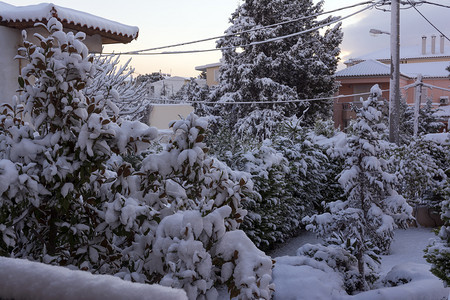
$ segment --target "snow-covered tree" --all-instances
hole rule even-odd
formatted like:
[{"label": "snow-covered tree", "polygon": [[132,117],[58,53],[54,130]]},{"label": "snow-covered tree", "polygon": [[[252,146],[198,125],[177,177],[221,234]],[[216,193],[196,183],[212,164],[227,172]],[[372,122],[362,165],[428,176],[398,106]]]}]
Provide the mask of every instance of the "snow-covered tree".
[{"label": "snow-covered tree", "polygon": [[112,112],[124,118],[132,120],[142,120],[147,116],[149,103],[147,83],[143,81],[139,81],[131,77],[135,70],[130,65],[131,59],[127,61],[124,65],[119,66],[120,55],[110,55],[104,56],[98,55],[93,57],[93,63],[97,70],[92,74],[93,78],[92,83],[86,86],[84,92],[87,97],[91,97],[95,95],[102,94],[104,99],[113,103],[118,107],[118,111]]},{"label": "snow-covered tree", "polygon": [[[331,96],[335,90],[333,75],[336,69],[340,50],[339,45],[342,39],[342,34],[339,25],[327,30],[322,34],[317,30],[301,35],[276,41],[239,48],[239,46],[287,35],[316,27],[331,20],[331,17],[320,21],[313,17],[306,17],[322,12],[323,1],[315,4],[310,0],[267,0],[263,1],[245,0],[231,16],[231,25],[225,33],[230,34],[217,42],[217,46],[224,48],[218,88],[213,97],[222,102],[255,101],[253,105],[229,105],[224,115],[227,122],[253,134],[265,134],[259,128],[269,128],[285,116],[304,116],[304,122],[312,126],[318,117],[325,118],[331,116],[331,101],[319,101],[285,104],[257,104],[262,101],[280,101]],[[295,22],[264,28],[264,26],[300,18],[305,18]],[[218,105],[217,110],[219,115],[223,106]],[[247,30],[260,28],[260,30],[245,32]],[[249,117],[251,121],[241,120]]]},{"label": "snow-covered tree", "polygon": [[434,114],[437,110],[433,105],[432,98],[427,97],[427,100],[425,105],[421,107],[420,111],[419,112],[419,133],[425,133],[423,134],[432,133],[436,133],[440,131],[444,126],[444,124],[438,120],[438,119]]},{"label": "snow-covered tree", "polygon": [[348,137],[349,152],[345,164],[345,169],[340,175],[339,181],[344,188],[346,200],[333,202],[327,205],[328,212],[322,214],[304,218],[304,222],[308,223],[307,228],[314,231],[325,238],[326,243],[340,245],[354,255],[358,263],[359,278],[356,286],[358,290],[368,289],[368,282],[372,282],[379,252],[388,252],[393,236],[394,229],[398,227],[405,227],[407,222],[411,217],[412,208],[407,204],[404,198],[396,193],[394,186],[396,179],[395,175],[388,172],[388,162],[382,156],[389,145],[380,139],[387,127],[381,122],[382,114],[380,110],[382,102],[377,99],[382,94],[377,85],[371,89],[372,96],[362,103],[362,107],[357,110],[357,120],[351,124],[352,130],[352,135]]},{"label": "snow-covered tree", "polygon": [[398,190],[407,200],[411,205],[426,204],[436,208],[440,207],[440,201],[439,197],[433,201],[433,195],[438,195],[447,179],[445,172],[446,166],[449,162],[445,162],[445,158],[446,147],[422,136],[408,144],[394,150],[395,158],[395,163],[393,164],[396,174],[399,179],[398,184]]},{"label": "snow-covered tree", "polygon": [[431,244],[427,247],[425,257],[427,261],[432,264],[431,272],[439,278],[443,280],[445,286],[450,286],[450,188],[447,188],[446,195],[446,200],[441,203],[441,217],[444,221],[444,225],[439,230],[437,238],[433,240]]},{"label": "snow-covered tree", "polygon": [[[445,125],[434,115],[437,110],[433,105],[432,98],[427,98],[426,103],[419,108],[418,123],[418,134],[419,136],[430,133],[436,133],[440,131]],[[401,144],[408,144],[412,139],[414,132],[414,124],[415,120],[414,111],[414,106],[411,106],[406,103],[406,99],[401,100],[400,119],[400,140]]]},{"label": "snow-covered tree", "polygon": [[321,202],[329,199],[325,197],[334,192],[337,181],[331,183],[332,171],[335,167],[330,165],[323,148],[315,142],[316,134],[308,128],[301,127],[299,119],[294,117],[281,123],[274,138],[266,140],[261,143],[244,137],[233,145],[224,143],[220,137],[215,137],[213,148],[213,153],[229,164],[233,168],[249,173],[254,183],[254,190],[257,194],[244,204],[248,212],[242,228],[260,249],[267,249],[297,234],[302,227],[300,220],[306,215],[323,211]]}]

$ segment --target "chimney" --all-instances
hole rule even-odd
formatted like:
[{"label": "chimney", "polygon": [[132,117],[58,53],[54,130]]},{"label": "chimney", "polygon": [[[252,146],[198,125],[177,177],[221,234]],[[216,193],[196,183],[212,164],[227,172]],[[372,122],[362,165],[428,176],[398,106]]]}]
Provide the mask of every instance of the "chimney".
[{"label": "chimney", "polygon": [[440,38],[440,53],[443,54],[444,52],[444,45],[445,41],[444,39],[444,35],[441,35]]},{"label": "chimney", "polygon": [[422,55],[425,55],[426,53],[426,42],[427,38],[424,34],[424,36],[422,36]]},{"label": "chimney", "polygon": [[436,53],[436,37],[437,36],[433,35],[430,37],[432,38],[431,45],[431,53],[434,54]]}]

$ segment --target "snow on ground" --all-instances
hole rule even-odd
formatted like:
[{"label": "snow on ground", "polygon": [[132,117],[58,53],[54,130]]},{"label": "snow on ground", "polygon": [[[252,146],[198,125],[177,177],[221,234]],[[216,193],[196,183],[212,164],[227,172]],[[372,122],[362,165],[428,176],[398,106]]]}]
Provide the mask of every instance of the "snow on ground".
[{"label": "snow on ground", "polygon": [[424,257],[424,250],[429,243],[430,239],[436,237],[431,228],[410,228],[406,230],[398,230],[395,232],[394,241],[392,245],[390,255],[383,255],[382,258],[381,273],[385,274],[391,270],[395,265],[410,262],[422,264],[427,264],[427,263]]},{"label": "snow on ground", "polygon": [[147,299],[170,300],[178,300],[187,299],[185,291],[162,286],[129,282],[113,276],[107,275],[94,275],[85,271],[74,271],[63,267],[47,265],[42,263],[28,261],[23,259],[17,259],[0,257],[0,299],[19,299],[74,300],[87,299],[91,300],[102,299],[114,300],[125,299]]},{"label": "snow on ground", "polygon": [[274,258],[288,255],[289,256],[295,256],[298,248],[308,243],[313,244],[318,244],[321,240],[317,238],[315,234],[309,231],[303,231],[300,235],[289,240],[284,244],[280,245],[275,249],[266,254]]},{"label": "snow on ground", "polygon": [[317,243],[318,239],[311,233],[307,232],[287,242],[284,246],[274,250],[270,254],[276,261],[273,276],[275,284],[275,299],[292,300],[310,299],[325,300],[331,299],[342,300],[399,300],[436,300],[449,298],[450,288],[444,288],[443,282],[429,272],[430,266],[423,257],[425,249],[430,239],[436,237],[430,228],[410,228],[406,230],[396,230],[390,254],[382,256],[382,262],[380,270],[382,278],[394,280],[398,278],[408,278],[411,282],[394,287],[383,287],[351,296],[347,295],[341,288],[342,284],[342,279],[330,269],[325,268],[323,264],[317,264],[309,259],[295,255],[297,248],[307,243]]}]

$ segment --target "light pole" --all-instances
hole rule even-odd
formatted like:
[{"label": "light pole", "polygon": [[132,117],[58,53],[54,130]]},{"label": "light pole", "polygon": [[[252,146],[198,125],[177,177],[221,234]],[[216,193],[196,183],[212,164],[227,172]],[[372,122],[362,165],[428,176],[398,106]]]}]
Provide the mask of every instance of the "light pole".
[{"label": "light pole", "polygon": [[400,99],[400,84],[399,80],[400,76],[399,68],[400,62],[400,55],[399,51],[400,47],[399,31],[400,27],[400,4],[399,0],[391,0],[391,32],[388,32],[377,29],[371,29],[368,31],[372,34],[385,34],[390,35],[390,49],[391,59],[390,81],[389,104],[389,141],[393,143],[399,144],[399,129]]},{"label": "light pole", "polygon": [[400,56],[399,52],[400,46],[400,4],[399,0],[391,0],[391,22],[390,43],[391,61],[390,84],[389,107],[389,141],[393,143],[399,144],[399,125],[400,103],[400,84],[399,80],[400,74],[399,70],[400,60]]}]

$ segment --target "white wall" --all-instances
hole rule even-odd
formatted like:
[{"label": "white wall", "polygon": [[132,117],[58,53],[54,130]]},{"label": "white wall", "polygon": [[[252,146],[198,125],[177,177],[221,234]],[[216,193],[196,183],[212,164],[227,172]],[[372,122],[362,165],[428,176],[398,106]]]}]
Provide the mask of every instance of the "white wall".
[{"label": "white wall", "polygon": [[149,115],[149,119],[148,122],[150,126],[153,126],[159,129],[169,129],[169,123],[174,120],[180,120],[180,117],[185,118],[194,110],[192,106],[187,104],[156,104],[151,106],[151,111]]},{"label": "white wall", "polygon": [[18,81],[19,72],[21,67],[18,60],[13,59],[17,55],[17,51],[22,40],[20,30],[6,27],[0,25],[0,103],[12,103],[12,97],[18,93],[14,92],[19,88]]}]

